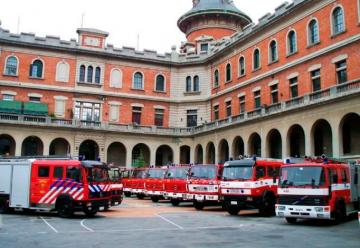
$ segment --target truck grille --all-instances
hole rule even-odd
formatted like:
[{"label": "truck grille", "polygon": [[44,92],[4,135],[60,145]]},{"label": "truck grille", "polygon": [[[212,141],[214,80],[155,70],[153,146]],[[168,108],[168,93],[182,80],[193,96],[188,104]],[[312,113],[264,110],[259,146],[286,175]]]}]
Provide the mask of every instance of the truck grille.
[{"label": "truck grille", "polygon": [[278,200],[278,204],[285,205],[291,205],[310,206],[327,206],[325,197],[311,196],[280,196]]}]

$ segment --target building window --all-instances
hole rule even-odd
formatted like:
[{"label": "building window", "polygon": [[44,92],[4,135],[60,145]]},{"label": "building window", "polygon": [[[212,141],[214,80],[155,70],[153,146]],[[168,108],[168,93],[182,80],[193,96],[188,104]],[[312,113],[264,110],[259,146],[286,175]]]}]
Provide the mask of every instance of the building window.
[{"label": "building window", "polygon": [[257,91],[256,92],[255,90],[254,95],[255,109],[257,109],[261,108],[261,91],[259,90]]},{"label": "building window", "polygon": [[88,66],[87,71],[87,81],[88,83],[92,83],[93,81],[93,68],[92,66]]},{"label": "building window", "polygon": [[155,109],[155,118],[154,122],[155,126],[162,127],[164,124],[164,109]]},{"label": "building window", "polygon": [[43,62],[40,60],[35,60],[30,66],[30,77],[37,78],[42,78],[43,76]]},{"label": "building window", "polygon": [[68,82],[69,80],[69,72],[70,68],[68,63],[62,61],[57,64],[56,75],[56,81],[59,82]]},{"label": "building window", "polygon": [[29,102],[38,103],[42,102],[41,101],[41,97],[34,96],[30,96],[29,98]]},{"label": "building window", "polygon": [[3,94],[2,100],[7,101],[14,101],[15,100],[15,96],[13,95],[7,94]]},{"label": "building window", "polygon": [[204,43],[200,45],[200,49],[203,53],[204,52],[208,51],[208,43]]},{"label": "building window", "polygon": [[239,110],[240,114],[245,113],[245,99],[246,101],[245,97],[246,98],[245,96],[241,96],[240,98],[239,96]]},{"label": "building window", "polygon": [[137,71],[134,75],[133,84],[133,88],[138,90],[142,90],[143,88],[143,77],[142,73],[138,72]]},{"label": "building window", "polygon": [[260,68],[260,51],[259,49],[255,49],[253,56],[253,69],[255,70]]},{"label": "building window", "polygon": [[142,107],[133,107],[132,110],[132,122],[137,125],[140,125],[141,123],[141,117],[142,111]]},{"label": "building window", "polygon": [[297,41],[296,34],[294,30],[291,30],[288,34],[287,40],[288,50],[288,55],[289,55],[293,54],[297,52]]},{"label": "building window", "polygon": [[342,8],[341,7],[337,7],[333,10],[332,15],[332,25],[333,35],[339,34],[340,33],[344,31],[345,31],[344,13]]},{"label": "building window", "polygon": [[341,60],[343,61],[340,61],[335,64],[336,66],[337,82],[339,84],[341,84],[347,82],[347,65],[346,60]]},{"label": "building window", "polygon": [[86,69],[85,65],[81,65],[80,68],[79,78],[79,82],[85,82],[85,79]]},{"label": "building window", "polygon": [[216,89],[219,85],[219,71],[216,69],[214,73],[214,86]]},{"label": "building window", "polygon": [[100,67],[96,67],[95,72],[95,82],[96,84],[100,84],[101,76],[101,68]]},{"label": "building window", "polygon": [[187,110],[187,127],[196,127],[197,125],[197,110]]},{"label": "building window", "polygon": [[190,76],[189,75],[186,79],[186,92],[191,92],[192,88],[192,80]]},{"label": "building window", "polygon": [[314,19],[310,21],[308,28],[308,39],[309,45],[313,45],[319,42],[319,29],[317,20]]},{"label": "building window", "polygon": [[119,105],[110,105],[110,109],[108,110],[110,110],[109,119],[110,122],[118,122],[119,120]]},{"label": "building window", "polygon": [[311,71],[310,74],[311,74],[312,86],[313,92],[320,91],[321,89],[321,78],[320,69],[316,69],[318,70]]},{"label": "building window", "polygon": [[81,102],[76,102],[75,105],[74,117],[79,120],[89,122],[100,122],[100,109],[101,105],[99,103]]},{"label": "building window", "polygon": [[14,56],[9,56],[6,61],[5,74],[8,75],[13,76],[17,76],[18,72],[18,59]]},{"label": "building window", "polygon": [[240,57],[239,62],[239,76],[241,76],[245,75],[245,59],[242,55],[242,57]]},{"label": "building window", "polygon": [[295,78],[291,78],[289,81],[290,85],[290,94],[291,98],[295,98],[298,97],[298,79],[297,77],[293,77]]},{"label": "building window", "polygon": [[272,40],[269,46],[269,53],[270,51],[269,57],[270,63],[275,62],[278,60],[278,53],[277,42],[274,40]]},{"label": "building window", "polygon": [[158,75],[156,78],[156,85],[155,89],[156,91],[165,92],[165,77],[162,75]]},{"label": "building window", "polygon": [[227,64],[226,67],[226,82],[227,82],[231,81],[232,77],[231,78],[232,74],[231,64]]},{"label": "building window", "polygon": [[219,120],[219,105],[217,105],[213,107],[214,114],[214,118],[215,122],[217,120]]},{"label": "building window", "polygon": [[272,104],[274,104],[278,103],[279,99],[278,94],[278,85],[276,84],[274,85],[272,85],[271,88],[271,96]]},{"label": "building window", "polygon": [[232,102],[231,101],[227,101],[226,104],[226,116],[228,117],[232,116]]},{"label": "building window", "polygon": [[199,80],[199,76],[194,76],[194,80],[193,78],[194,82],[193,89],[194,92],[199,92],[200,91],[200,87],[199,82],[200,84]]},{"label": "building window", "polygon": [[122,73],[119,69],[115,69],[113,70],[112,70],[110,78],[110,87],[119,88],[121,88],[122,84]]},{"label": "building window", "polygon": [[62,99],[55,99],[55,109],[54,113],[56,117],[64,117],[65,115],[65,109],[66,101]]}]

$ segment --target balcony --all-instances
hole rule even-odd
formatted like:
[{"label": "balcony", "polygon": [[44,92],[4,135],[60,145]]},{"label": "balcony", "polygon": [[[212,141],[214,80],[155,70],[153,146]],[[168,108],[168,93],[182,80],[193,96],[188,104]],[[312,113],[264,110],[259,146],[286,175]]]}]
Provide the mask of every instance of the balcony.
[{"label": "balcony", "polygon": [[20,114],[6,113],[0,113],[0,124],[23,125],[44,126],[56,128],[57,127],[64,127],[76,129],[92,130],[129,133],[140,134],[157,135],[177,137],[187,137],[212,131],[218,129],[233,126],[250,121],[258,120],[265,117],[269,117],[276,114],[282,113],[321,103],[360,93],[360,79],[343,84],[334,86],[330,88],[315,92],[280,103],[273,104],[253,111],[213,122],[203,124],[199,126],[190,128],[180,128],[172,127],[168,128],[152,126],[148,126],[117,124],[90,121],[70,120],[47,117],[48,116],[36,116]]}]

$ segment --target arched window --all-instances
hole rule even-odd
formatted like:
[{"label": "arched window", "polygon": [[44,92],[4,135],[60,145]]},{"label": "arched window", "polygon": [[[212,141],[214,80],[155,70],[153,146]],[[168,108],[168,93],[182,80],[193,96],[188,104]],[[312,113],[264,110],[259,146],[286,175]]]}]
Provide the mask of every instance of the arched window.
[{"label": "arched window", "polygon": [[291,30],[288,34],[287,40],[288,48],[288,54],[292,54],[296,52],[297,51],[297,47],[296,34],[294,30]]},{"label": "arched window", "polygon": [[226,82],[227,82],[231,81],[232,77],[231,78],[232,74],[231,64],[230,63],[226,65]]},{"label": "arched window", "polygon": [[16,76],[18,73],[18,59],[14,56],[9,56],[6,61],[5,74],[7,75]]},{"label": "arched window", "polygon": [[30,77],[41,78],[43,77],[43,62],[40,60],[34,60],[32,64],[30,66]]},{"label": "arched window", "polygon": [[269,58],[270,62],[274,62],[278,60],[278,53],[277,42],[274,40],[273,40],[270,42],[269,49],[270,54]]},{"label": "arched window", "polygon": [[245,75],[245,59],[242,55],[239,60],[239,76],[241,76]]},{"label": "arched window", "polygon": [[85,82],[85,77],[86,69],[85,65],[81,65],[80,67],[79,78],[79,82]]},{"label": "arched window", "polygon": [[216,69],[214,73],[214,86],[215,88],[219,86],[219,71]]},{"label": "arched window", "polygon": [[143,88],[143,74],[139,72],[137,72],[134,74],[133,87],[134,89],[138,89],[142,90]]},{"label": "arched window", "polygon": [[195,75],[193,81],[194,79],[193,91],[195,92],[199,92],[200,90],[199,80],[199,76]]},{"label": "arched window", "polygon": [[190,76],[189,75],[186,79],[186,92],[191,92],[192,88],[192,80]]},{"label": "arched window", "polygon": [[100,67],[96,67],[95,72],[95,83],[100,84],[101,76],[101,68]]},{"label": "arched window", "polygon": [[87,82],[92,83],[93,81],[93,68],[92,66],[88,66],[87,71]]},{"label": "arched window", "polygon": [[69,64],[63,61],[62,61],[57,64],[56,75],[56,81],[59,82],[68,82],[69,80]]},{"label": "arched window", "polygon": [[253,58],[253,69],[255,70],[260,68],[260,51],[259,49],[255,49],[254,51]]},{"label": "arched window", "polygon": [[342,8],[341,7],[337,7],[333,10],[332,15],[332,25],[333,33],[334,35],[342,32],[345,30],[344,13]]},{"label": "arched window", "polygon": [[110,87],[119,88],[121,88],[122,84],[122,74],[120,70],[119,69],[116,69],[112,70],[110,78]]},{"label": "arched window", "polygon": [[162,75],[157,75],[156,80],[156,85],[155,90],[157,91],[164,92],[165,90],[165,77]]},{"label": "arched window", "polygon": [[314,20],[311,20],[308,26],[308,40],[309,45],[311,45],[315,44],[319,42],[319,31],[318,24],[317,20],[313,19]]}]

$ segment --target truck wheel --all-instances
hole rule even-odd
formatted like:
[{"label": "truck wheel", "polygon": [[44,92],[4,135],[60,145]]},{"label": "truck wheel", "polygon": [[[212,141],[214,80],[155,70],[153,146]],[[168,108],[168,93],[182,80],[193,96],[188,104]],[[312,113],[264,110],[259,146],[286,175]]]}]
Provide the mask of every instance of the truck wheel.
[{"label": "truck wheel", "polygon": [[0,200],[0,214],[4,214],[9,213],[11,209],[10,209],[8,200],[4,198],[3,198],[1,199]]},{"label": "truck wheel", "polygon": [[238,215],[238,214],[240,211],[241,210],[240,207],[236,206],[228,206],[227,205],[226,210],[230,215],[234,215],[234,216]]},{"label": "truck wheel", "polygon": [[194,203],[193,204],[196,210],[200,210],[199,211],[204,209],[205,205],[203,202],[194,201]]},{"label": "truck wheel", "polygon": [[141,200],[144,199],[145,196],[142,194],[137,194],[137,198]]},{"label": "truck wheel", "polygon": [[87,217],[94,217],[97,213],[99,211],[99,207],[91,207],[89,210],[89,208],[85,206],[83,209],[83,211]]},{"label": "truck wheel", "polygon": [[335,224],[340,224],[345,221],[346,217],[346,209],[345,204],[341,201],[337,201],[335,205],[334,220]]},{"label": "truck wheel", "polygon": [[72,201],[71,199],[67,198],[61,198],[63,199],[59,199],[56,204],[56,209],[58,213],[59,216],[63,218],[69,218],[73,216],[74,212]]},{"label": "truck wheel", "polygon": [[293,218],[287,217],[286,220],[289,224],[295,224],[297,222],[297,218]]},{"label": "truck wheel", "polygon": [[131,192],[126,192],[123,194],[127,197],[131,197]]},{"label": "truck wheel", "polygon": [[170,201],[173,206],[179,206],[180,202],[180,200],[176,199],[171,199]]},{"label": "truck wheel", "polygon": [[275,214],[275,201],[276,203],[275,197],[271,194],[266,194],[263,199],[262,206],[260,206],[259,210],[259,214],[262,216],[267,217],[274,216]]},{"label": "truck wheel", "polygon": [[160,197],[154,196],[151,197],[152,202],[156,203],[159,202],[160,199],[158,198]]}]

